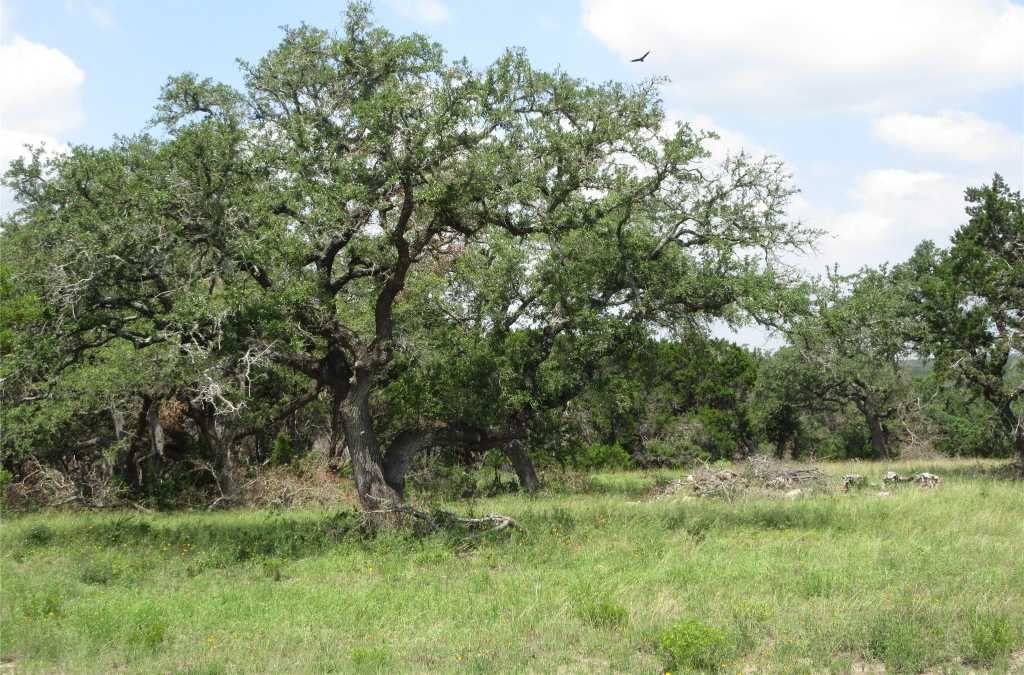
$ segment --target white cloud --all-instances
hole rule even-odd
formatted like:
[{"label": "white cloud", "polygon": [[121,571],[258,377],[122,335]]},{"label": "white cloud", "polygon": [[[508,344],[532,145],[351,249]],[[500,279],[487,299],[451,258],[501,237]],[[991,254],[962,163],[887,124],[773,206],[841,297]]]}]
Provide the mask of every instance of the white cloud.
[{"label": "white cloud", "polygon": [[[10,43],[0,44],[0,166],[2,174],[12,160],[26,154],[25,145],[45,144],[48,152],[59,152],[65,148],[58,140],[60,135],[78,126],[82,120],[80,90],[85,78],[83,71],[68,57],[60,51],[15,35]],[[0,215],[11,208],[10,193],[0,188]]]},{"label": "white cloud", "polygon": [[65,11],[75,16],[83,14],[92,20],[95,24],[101,28],[112,28],[116,24],[113,13],[109,7],[90,0],[65,0]]},{"label": "white cloud", "polygon": [[68,57],[60,51],[15,35],[11,43],[0,45],[0,114],[4,129],[55,134],[77,126],[82,118],[79,91],[85,77],[84,72]]},{"label": "white cloud", "polygon": [[719,165],[729,156],[735,156],[743,152],[755,158],[771,155],[778,157],[779,153],[771,151],[751,139],[745,134],[735,129],[722,126],[716,119],[709,115],[701,113],[688,113],[676,110],[668,110],[666,115],[662,133],[667,135],[675,132],[676,125],[683,122],[688,123],[694,130],[711,131],[717,134],[719,138],[706,141],[703,146],[711,154],[707,161],[713,165]]},{"label": "white cloud", "polygon": [[431,24],[444,23],[450,16],[450,12],[447,6],[439,0],[386,0],[386,4],[399,14],[413,20],[420,21]]},{"label": "white cloud", "polygon": [[805,259],[800,263],[807,268],[809,263],[819,267],[808,271],[821,274],[825,267],[837,262],[842,272],[852,272],[866,265],[875,266],[885,262],[896,263],[907,259],[921,240],[930,239],[942,246],[946,245],[955,228],[966,221],[964,198],[965,187],[986,183],[987,177],[948,174],[931,171],[914,171],[888,169],[870,171],[858,177],[850,194],[854,202],[853,209],[842,211],[819,207],[802,198],[794,200],[792,214],[810,225],[823,228],[827,233],[819,244],[819,253],[810,261]]},{"label": "white cloud", "polygon": [[688,104],[735,103],[764,105],[766,112],[795,112],[841,110],[896,110],[925,102],[944,102],[974,93],[1001,89],[1019,84],[1024,53],[1024,8],[1007,0],[865,0],[855,3],[821,2],[817,0],[792,0],[784,3],[741,0],[693,3],[670,0],[584,0],[582,20],[587,29],[624,59],[652,50],[641,72],[671,76],[676,94]]},{"label": "white cloud", "polygon": [[966,112],[949,111],[934,115],[900,114],[887,115],[874,121],[873,132],[876,137],[886,143],[919,155],[948,158],[961,161],[997,165],[1003,162],[1024,162],[1024,137],[1002,125]]}]

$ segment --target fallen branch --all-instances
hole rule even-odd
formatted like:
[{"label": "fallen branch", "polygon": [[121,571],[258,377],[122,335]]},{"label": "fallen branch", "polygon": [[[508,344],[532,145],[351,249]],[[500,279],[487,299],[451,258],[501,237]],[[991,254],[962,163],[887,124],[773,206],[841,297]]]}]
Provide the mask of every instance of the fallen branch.
[{"label": "fallen branch", "polygon": [[393,506],[388,508],[365,511],[367,515],[399,514],[412,516],[426,524],[430,533],[445,529],[455,525],[462,526],[468,529],[480,532],[498,532],[509,529],[519,530],[525,533],[525,529],[509,516],[498,514],[490,514],[477,518],[462,517],[449,511],[437,510],[430,512],[425,511],[409,506]]}]

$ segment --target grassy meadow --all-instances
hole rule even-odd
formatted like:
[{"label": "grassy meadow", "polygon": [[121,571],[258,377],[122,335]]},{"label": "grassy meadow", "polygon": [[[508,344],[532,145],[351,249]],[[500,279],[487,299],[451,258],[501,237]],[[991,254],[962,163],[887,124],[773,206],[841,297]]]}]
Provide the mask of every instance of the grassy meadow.
[{"label": "grassy meadow", "polygon": [[824,465],[836,477],[855,470],[878,482],[885,469],[933,471],[945,480],[937,490],[902,485],[881,498],[876,487],[854,492],[780,498],[696,499],[684,491],[654,499],[651,491],[680,472],[621,472],[578,477],[547,476],[548,490],[536,497],[513,495],[444,504],[464,514],[510,514],[525,530],[478,537],[389,533],[370,538],[353,529],[354,515],[312,510],[249,510],[160,514],[56,512],[4,516],[0,534],[0,673],[277,673],[512,672],[560,673],[765,672],[1024,672],[1024,485],[997,477],[993,463],[938,461],[910,463]]}]

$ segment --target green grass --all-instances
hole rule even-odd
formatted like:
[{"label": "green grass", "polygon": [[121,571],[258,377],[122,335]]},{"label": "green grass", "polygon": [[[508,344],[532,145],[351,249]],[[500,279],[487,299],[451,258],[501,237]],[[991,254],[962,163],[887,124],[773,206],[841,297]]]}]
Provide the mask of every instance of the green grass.
[{"label": "green grass", "polygon": [[474,541],[440,534],[420,539],[398,532],[367,539],[351,529],[352,517],[313,511],[253,511],[163,514],[57,513],[5,516],[0,532],[0,656],[20,673],[171,672],[204,673],[273,672],[682,672],[697,671],[810,673],[882,668],[890,672],[1012,672],[1024,659],[1024,485],[992,477],[989,465],[948,461],[913,465],[833,465],[825,468],[835,476],[855,470],[877,481],[886,469],[934,471],[946,480],[937,491],[902,486],[885,499],[875,491],[784,499],[697,500],[684,495],[650,501],[647,492],[674,472],[622,472],[557,482],[559,488],[535,498],[514,495],[445,505],[468,513],[501,512],[515,517],[527,530]]}]

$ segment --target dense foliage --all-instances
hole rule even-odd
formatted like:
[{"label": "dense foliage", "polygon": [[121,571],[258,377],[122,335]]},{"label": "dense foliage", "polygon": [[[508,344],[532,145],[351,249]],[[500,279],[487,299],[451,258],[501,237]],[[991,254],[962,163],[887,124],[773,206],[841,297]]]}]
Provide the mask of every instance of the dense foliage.
[{"label": "dense foliage", "polygon": [[[541,486],[536,464],[655,466],[749,454],[768,444],[780,455],[892,457],[906,438],[926,435],[942,451],[998,454],[1011,444],[1024,459],[1020,365],[1024,253],[1021,199],[1000,180],[968,193],[970,219],[946,251],[926,242],[907,264],[814,283],[800,278],[779,257],[811,245],[818,233],[785,216],[792,187],[780,162],[738,155],[713,165],[703,145],[709,135],[681,125],[668,129],[656,82],[595,84],[534,68],[522,52],[511,50],[483,71],[445,57],[442,48],[421,35],[396,36],[371,23],[368,7],[356,4],[339,34],[307,26],[286,30],[281,44],[256,63],[242,63],[242,90],[187,74],[169,79],[156,106],[155,132],[14,162],[4,179],[20,206],[3,222],[0,280],[4,468],[19,476],[41,463],[94,487],[106,483],[173,503],[180,491],[207,485],[229,499],[241,467],[267,461],[284,465],[312,451],[348,462],[364,509],[385,519],[403,500],[409,468],[508,460],[526,491]],[[780,330],[790,345],[768,356],[709,337],[715,322],[734,326],[754,322]],[[979,401],[999,431],[987,434],[977,427]],[[927,372],[914,376],[912,358],[928,360]]]}]

